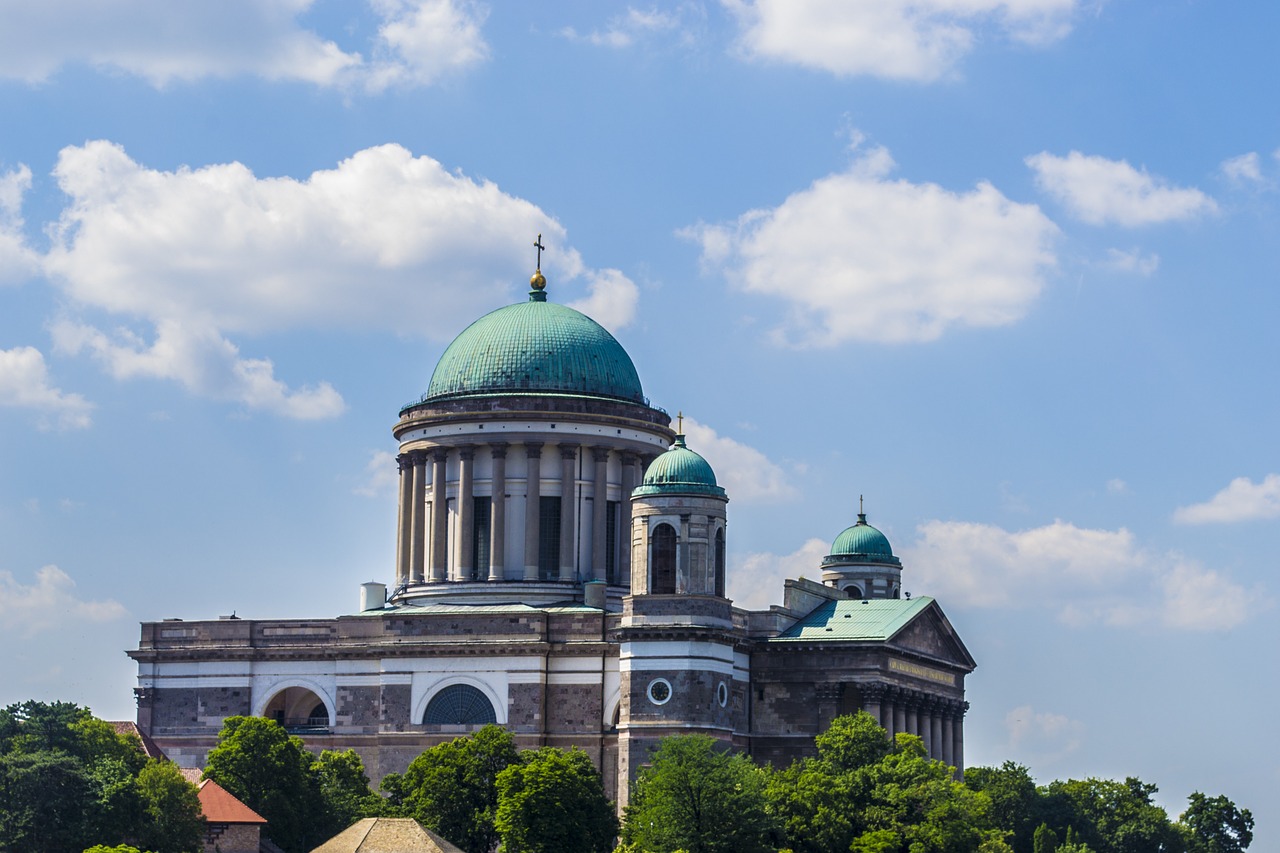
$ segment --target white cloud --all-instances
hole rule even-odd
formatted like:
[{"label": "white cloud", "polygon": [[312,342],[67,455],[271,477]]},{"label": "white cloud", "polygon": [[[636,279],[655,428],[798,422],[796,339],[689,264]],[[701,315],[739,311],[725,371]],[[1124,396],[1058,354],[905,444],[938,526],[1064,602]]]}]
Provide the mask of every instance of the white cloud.
[{"label": "white cloud", "polygon": [[1143,277],[1149,277],[1158,269],[1160,259],[1158,255],[1154,253],[1144,254],[1139,248],[1135,247],[1127,251],[1114,248],[1108,249],[1105,267],[1118,272],[1138,274]]},{"label": "white cloud", "polygon": [[1174,521],[1185,524],[1230,523],[1250,520],[1275,518],[1280,517],[1280,474],[1269,474],[1258,484],[1245,477],[1235,478],[1223,489],[1206,502],[1179,508],[1174,512]]},{"label": "white cloud", "polygon": [[1263,179],[1260,158],[1257,152],[1249,152],[1223,161],[1220,167],[1223,174],[1231,180],[1239,184],[1254,183],[1261,183]]},{"label": "white cloud", "polygon": [[372,452],[365,468],[365,480],[354,490],[356,494],[368,497],[380,497],[396,494],[399,483],[399,469],[395,454],[380,450]]},{"label": "white cloud", "polygon": [[252,75],[275,81],[298,81],[323,86],[358,86],[377,91],[391,85],[425,85],[451,70],[465,67],[484,58],[488,50],[478,30],[486,14],[479,5],[460,0],[368,0],[379,22],[377,35],[369,46],[369,58],[345,49],[302,25],[299,20],[313,5],[312,0],[226,0],[216,3],[177,3],[166,0],[121,0],[109,4],[90,0],[47,0],[38,4],[19,0],[0,0],[0,13],[7,25],[0,29],[0,76],[40,82],[67,64],[84,63],[96,68],[139,76],[158,86],[210,77]]},{"label": "white cloud", "polygon": [[31,187],[31,172],[27,166],[23,165],[16,169],[0,174],[0,286],[23,281],[38,270],[39,263],[38,255],[28,246],[23,230],[24,221],[21,215],[23,196]]},{"label": "white cloud", "polygon": [[759,553],[747,555],[729,568],[727,580],[729,597],[733,599],[736,606],[751,609],[763,609],[780,602],[785,580],[804,577],[818,582],[821,576],[820,561],[830,553],[830,542],[812,537],[796,551],[786,555]]},{"label": "white cloud", "polygon": [[1015,40],[1030,44],[1046,44],[1066,36],[1078,6],[1077,0],[721,0],[741,25],[739,48],[747,57],[791,63],[843,76],[865,75],[902,80],[932,81],[950,72],[959,59],[970,51],[979,35],[978,29],[993,25]]},{"label": "white cloud", "polygon": [[126,616],[126,609],[115,600],[87,601],[77,598],[74,593],[75,583],[65,572],[55,565],[47,565],[37,571],[34,583],[28,585],[18,582],[10,571],[0,571],[0,624],[8,631],[15,631],[25,637],[66,625],[68,621],[106,622]]},{"label": "white cloud", "polygon": [[628,326],[634,319],[639,299],[639,288],[619,270],[603,269],[588,275],[589,281],[588,286],[589,294],[586,298],[568,303],[572,307],[588,315],[607,328],[618,329]]},{"label": "white cloud", "polygon": [[681,15],[679,11],[666,12],[655,9],[643,10],[629,6],[625,12],[610,19],[606,28],[580,35],[574,27],[566,27],[560,33],[567,38],[609,48],[626,48],[647,37],[677,31],[681,26]]},{"label": "white cloud", "polygon": [[1014,203],[985,181],[968,193],[954,193],[935,184],[888,179],[894,163],[884,149],[871,150],[845,171],[822,178],[772,209],[749,211],[727,225],[697,225],[680,233],[701,243],[704,264],[750,292],[772,295],[790,303],[789,317],[774,331],[775,339],[793,346],[833,346],[850,341],[911,342],[935,340],[950,328],[1003,326],[1020,320],[1041,290],[1043,271],[1056,262],[1051,245],[1059,230],[1036,206]]},{"label": "white cloud", "polygon": [[1240,624],[1268,602],[1263,596],[1176,554],[1157,554],[1138,547],[1130,531],[1080,528],[1062,521],[1017,533],[980,523],[931,521],[920,526],[918,540],[903,551],[904,573],[910,572],[909,588],[947,602],[949,606],[979,608],[1056,607],[1060,620],[1071,625],[1105,624],[1119,627],[1153,625],[1189,630],[1227,630]]},{"label": "white cloud", "polygon": [[689,448],[704,456],[716,474],[718,484],[726,490],[730,499],[740,503],[767,504],[793,500],[800,494],[785,471],[757,449],[717,433],[714,429],[686,416],[683,422]]},{"label": "white cloud", "polygon": [[155,378],[176,380],[193,393],[292,418],[306,420],[334,417],[346,410],[340,394],[325,381],[293,391],[275,377],[271,359],[240,359],[238,348],[213,330],[171,320],[157,322],[155,341],[149,345],[128,329],[117,329],[114,337],[89,326],[61,320],[50,328],[58,351],[75,355],[86,349],[105,366],[109,374],[118,379]]},{"label": "white cloud", "polygon": [[1082,745],[1085,729],[1084,724],[1064,715],[1036,710],[1030,705],[1023,705],[1010,710],[1006,715],[1004,725],[1008,735],[1006,750],[1021,763],[1041,766],[1057,760],[1077,750]]},{"label": "white cloud", "polygon": [[155,327],[154,344],[129,331],[106,332],[75,321],[58,325],[58,344],[66,351],[90,350],[117,376],[155,376],[177,379],[195,392],[295,417],[324,417],[341,411],[341,398],[325,383],[293,392],[276,380],[269,359],[243,358],[228,336],[298,329],[378,330],[446,339],[510,293],[514,270],[527,270],[533,260],[528,242],[511,236],[542,234],[550,248],[545,258],[553,294],[572,290],[573,279],[584,278],[591,292],[585,303],[617,328],[632,319],[638,290],[621,272],[587,270],[576,251],[565,245],[565,229],[532,203],[503,193],[496,185],[446,171],[439,162],[392,144],[363,150],[333,168],[305,178],[259,178],[238,162],[168,172],[149,169],[133,161],[117,144],[99,141],[62,150],[54,174],[71,200],[55,226],[45,268],[79,307],[150,321]]},{"label": "white cloud", "polygon": [[1118,478],[1114,478],[1107,481],[1106,486],[1107,492],[1113,494],[1126,494],[1128,491],[1128,484],[1122,479]]},{"label": "white cloud", "polygon": [[1025,162],[1034,172],[1037,185],[1045,192],[1065,205],[1071,214],[1084,222],[1095,225],[1115,224],[1130,227],[1188,219],[1218,210],[1214,200],[1198,189],[1169,186],[1167,181],[1134,168],[1126,161],[1113,161],[1100,156],[1088,156],[1073,150],[1064,158],[1044,152],[1027,157]]},{"label": "white cloud", "polygon": [[32,409],[52,418],[59,429],[77,429],[90,427],[93,405],[78,394],[64,392],[50,384],[47,367],[41,352],[33,347],[19,347],[0,351],[0,405]]}]

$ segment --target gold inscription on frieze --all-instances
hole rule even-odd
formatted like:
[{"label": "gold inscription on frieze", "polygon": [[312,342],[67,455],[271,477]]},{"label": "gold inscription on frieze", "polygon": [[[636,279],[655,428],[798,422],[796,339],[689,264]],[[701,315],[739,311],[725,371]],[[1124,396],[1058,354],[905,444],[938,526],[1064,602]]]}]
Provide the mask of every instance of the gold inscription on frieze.
[{"label": "gold inscription on frieze", "polygon": [[889,665],[890,670],[935,682],[955,686],[955,676],[950,673],[890,658]]}]

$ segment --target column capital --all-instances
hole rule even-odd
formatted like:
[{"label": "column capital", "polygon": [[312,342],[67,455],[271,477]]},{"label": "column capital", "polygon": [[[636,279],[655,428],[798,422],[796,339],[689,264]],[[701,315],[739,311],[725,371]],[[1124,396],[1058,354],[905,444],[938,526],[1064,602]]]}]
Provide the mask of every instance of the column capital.
[{"label": "column capital", "polygon": [[464,445],[459,447],[460,458],[464,460],[470,461],[474,459],[475,453],[475,445]]},{"label": "column capital", "polygon": [[402,453],[397,455],[396,459],[400,471],[403,472],[410,470],[414,464],[412,454],[408,453]]},{"label": "column capital", "polygon": [[531,459],[540,458],[544,444],[543,442],[525,442],[525,448],[526,456]]},{"label": "column capital", "polygon": [[597,445],[590,448],[595,462],[605,462],[611,449],[606,446],[601,446]]},{"label": "column capital", "polygon": [[876,682],[861,683],[857,685],[865,701],[878,702],[887,695],[886,685]]},{"label": "column capital", "polygon": [[843,683],[819,683],[815,685],[815,693],[818,701],[839,701],[843,692]]},{"label": "column capital", "polygon": [[623,452],[621,459],[625,467],[636,464],[640,459],[639,455],[633,452]]},{"label": "column capital", "polygon": [[576,459],[581,445],[576,444],[562,443],[559,445],[560,455],[562,460],[566,460]]},{"label": "column capital", "polygon": [[491,452],[493,458],[505,458],[509,446],[507,442],[494,442],[489,445]]},{"label": "column capital", "polygon": [[426,450],[416,450],[409,453],[414,466],[425,465],[428,460],[429,454]]},{"label": "column capital", "polygon": [[433,462],[440,463],[446,461],[449,449],[446,447],[437,447],[430,450],[430,455]]}]

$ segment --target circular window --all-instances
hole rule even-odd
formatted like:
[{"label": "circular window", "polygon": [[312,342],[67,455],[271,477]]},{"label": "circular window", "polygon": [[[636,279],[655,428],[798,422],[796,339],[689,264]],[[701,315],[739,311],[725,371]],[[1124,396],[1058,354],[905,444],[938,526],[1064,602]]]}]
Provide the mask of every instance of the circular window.
[{"label": "circular window", "polygon": [[650,701],[656,705],[663,705],[671,698],[672,690],[670,683],[665,679],[659,678],[652,681],[648,686],[647,694]]},{"label": "circular window", "polygon": [[716,695],[718,703],[722,707],[726,707],[728,703],[729,693],[727,686],[724,682],[720,682],[717,687]]}]

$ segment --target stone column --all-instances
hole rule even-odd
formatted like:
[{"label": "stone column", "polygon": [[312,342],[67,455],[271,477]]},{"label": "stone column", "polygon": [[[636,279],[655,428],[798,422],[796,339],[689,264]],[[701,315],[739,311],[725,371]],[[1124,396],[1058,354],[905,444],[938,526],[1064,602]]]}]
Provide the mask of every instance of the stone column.
[{"label": "stone column", "polygon": [[396,579],[397,585],[407,584],[411,576],[411,553],[413,509],[413,467],[412,457],[408,454],[400,454],[397,458],[400,485],[396,569]]},{"label": "stone column", "polygon": [[605,573],[607,561],[606,549],[607,527],[607,483],[608,447],[592,447],[594,467],[594,492],[593,496],[591,577],[596,580],[606,580]]},{"label": "stone column", "polygon": [[621,457],[621,492],[619,534],[623,539],[620,549],[620,561],[616,571],[615,582],[629,586],[631,577],[632,521],[631,493],[637,485],[636,473],[637,457],[629,452]]},{"label": "stone column", "polygon": [[896,705],[895,701],[896,689],[890,686],[885,686],[883,692],[881,726],[885,728],[888,739],[892,742],[895,732],[895,721]]},{"label": "stone column", "polygon": [[416,452],[411,455],[413,467],[411,507],[412,523],[410,550],[410,569],[413,582],[420,582],[424,581],[426,523],[426,453]]},{"label": "stone column", "polygon": [[560,444],[561,466],[561,528],[559,581],[576,581],[575,519],[576,501],[576,468],[578,445]]},{"label": "stone column", "polygon": [[955,766],[954,755],[954,728],[953,723],[955,710],[954,703],[949,701],[942,714],[942,743],[943,747],[942,760],[949,766]]},{"label": "stone column", "polygon": [[963,718],[969,706],[968,702],[960,702],[956,711],[953,734],[953,756],[957,779],[963,780],[964,758]]},{"label": "stone column", "polygon": [[893,734],[908,732],[907,723],[906,708],[907,698],[904,691],[900,689],[896,691],[894,702],[895,704]]},{"label": "stone column", "polygon": [[439,448],[432,452],[433,469],[432,492],[432,532],[430,578],[432,582],[443,582],[447,580],[448,559],[447,540],[447,467],[447,449]]},{"label": "stone column", "polygon": [[932,714],[933,702],[927,697],[922,695],[919,699],[919,709],[918,716],[919,734],[924,744],[926,756],[933,758],[932,725]]},{"label": "stone column", "polygon": [[914,735],[919,735],[919,730],[918,707],[914,696],[906,696],[906,720],[905,731]]},{"label": "stone column", "polygon": [[881,702],[884,692],[883,685],[873,683],[861,685],[862,709],[872,717],[879,724],[881,716]]},{"label": "stone column", "polygon": [[473,495],[474,461],[475,447],[462,447],[459,452],[459,479],[457,500],[459,523],[458,563],[456,573],[456,580],[463,581],[475,580],[474,529],[474,500]]},{"label": "stone column", "polygon": [[542,443],[526,443],[527,471],[524,554],[524,581],[536,581],[539,577],[540,484],[540,462]]},{"label": "stone column", "polygon": [[489,581],[502,581],[505,577],[505,515],[506,463],[507,443],[496,443],[491,446],[492,460],[492,488],[490,522],[490,554]]},{"label": "stone column", "polygon": [[837,683],[817,683],[815,687],[815,697],[818,713],[818,728],[823,731],[829,728],[832,722],[837,715],[840,705],[843,689],[843,684]]},{"label": "stone column", "polygon": [[931,716],[931,744],[930,757],[941,761],[945,752],[945,742],[943,734],[943,720],[946,710],[940,702],[935,702]]}]

